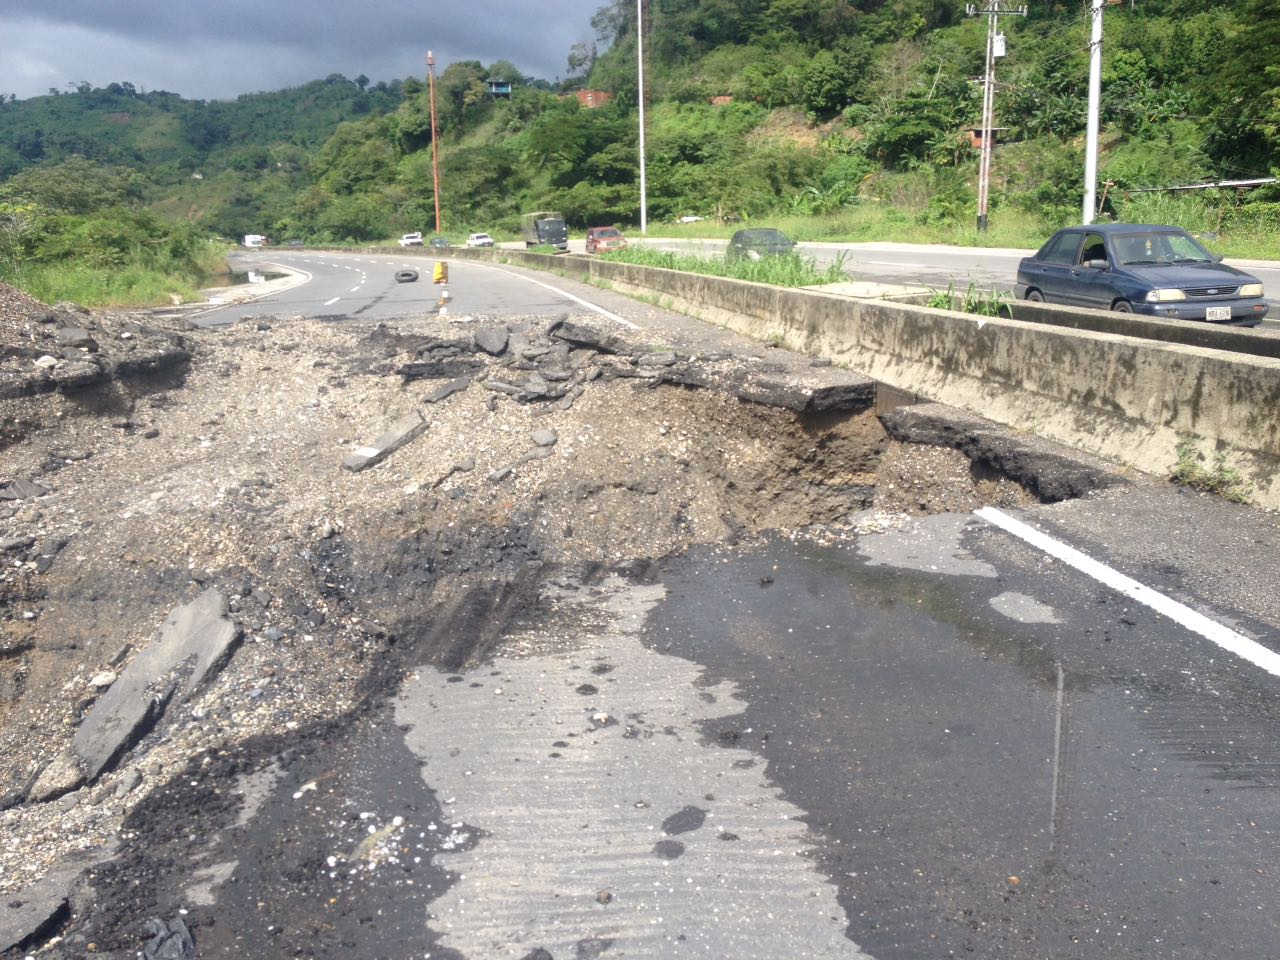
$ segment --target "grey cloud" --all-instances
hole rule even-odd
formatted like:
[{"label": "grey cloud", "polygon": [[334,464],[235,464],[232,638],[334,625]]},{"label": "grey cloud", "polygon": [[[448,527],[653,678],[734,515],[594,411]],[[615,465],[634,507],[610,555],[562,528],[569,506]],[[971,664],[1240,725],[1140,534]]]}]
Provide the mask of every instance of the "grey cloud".
[{"label": "grey cloud", "polygon": [[99,87],[113,81],[130,81],[140,88],[169,90],[190,98],[227,98],[243,93],[294,85],[336,73],[382,80],[425,75],[425,51],[433,50],[439,68],[457,60],[474,59],[486,64],[505,58],[529,75],[550,79],[563,74],[570,46],[591,36],[590,19],[602,0],[489,0],[482,5],[440,0],[377,0],[367,4],[333,0],[273,0],[266,2],[227,0],[218,4],[150,0],[105,3],[80,0],[7,0],[1,24],[6,40],[6,58],[0,58],[0,91],[26,97],[81,80]]}]

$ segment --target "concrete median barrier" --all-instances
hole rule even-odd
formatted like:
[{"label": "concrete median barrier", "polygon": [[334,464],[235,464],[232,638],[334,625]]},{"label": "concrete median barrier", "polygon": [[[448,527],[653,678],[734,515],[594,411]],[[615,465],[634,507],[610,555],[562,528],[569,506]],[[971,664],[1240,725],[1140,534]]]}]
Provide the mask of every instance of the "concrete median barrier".
[{"label": "concrete median barrier", "polygon": [[1146,338],[1153,322],[1126,317],[1076,317],[1097,312],[1040,307],[1033,317],[1015,303],[1015,319],[981,317],[908,303],[853,298],[575,256],[559,256],[498,249],[450,251],[449,256],[549,269],[576,279],[605,284],[623,293],[659,298],[659,304],[752,337],[832,360],[887,384],[1157,475],[1167,475],[1178,461],[1180,445],[1188,441],[1207,459],[1221,453],[1252,485],[1255,504],[1280,508],[1280,362],[1266,332],[1215,328],[1172,322],[1179,329],[1168,336],[1190,342],[1163,342]]}]

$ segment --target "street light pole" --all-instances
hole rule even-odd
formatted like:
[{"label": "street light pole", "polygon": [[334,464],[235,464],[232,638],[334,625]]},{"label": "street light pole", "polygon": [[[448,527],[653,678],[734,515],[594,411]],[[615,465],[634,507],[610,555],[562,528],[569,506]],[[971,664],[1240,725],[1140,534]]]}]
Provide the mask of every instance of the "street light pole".
[{"label": "street light pole", "polygon": [[442,234],[442,224],[441,209],[437,119],[434,76],[435,62],[432,51],[428,50],[426,60],[429,71],[429,93],[431,124],[432,163],[433,169],[433,191],[435,211],[435,233]]},{"label": "street light pole", "polygon": [[643,41],[644,28],[643,13],[643,0],[636,0],[637,12],[638,101],[639,147],[640,231],[642,235],[647,234],[647,192],[646,169],[644,64]]},{"label": "street light pole", "polygon": [[1089,78],[1084,191],[1082,209],[1082,224],[1091,224],[1095,220],[1100,100],[1102,40],[1103,36],[1103,0],[1092,0],[1092,19],[1090,45],[1090,73]]}]

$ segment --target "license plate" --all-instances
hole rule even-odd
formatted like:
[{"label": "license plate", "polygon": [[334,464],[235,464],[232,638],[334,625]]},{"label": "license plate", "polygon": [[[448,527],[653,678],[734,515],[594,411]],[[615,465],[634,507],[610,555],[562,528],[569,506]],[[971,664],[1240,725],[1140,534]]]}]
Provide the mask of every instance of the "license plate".
[{"label": "license plate", "polygon": [[1218,307],[1206,307],[1206,321],[1226,321],[1231,319],[1231,308],[1227,306],[1222,306]]}]

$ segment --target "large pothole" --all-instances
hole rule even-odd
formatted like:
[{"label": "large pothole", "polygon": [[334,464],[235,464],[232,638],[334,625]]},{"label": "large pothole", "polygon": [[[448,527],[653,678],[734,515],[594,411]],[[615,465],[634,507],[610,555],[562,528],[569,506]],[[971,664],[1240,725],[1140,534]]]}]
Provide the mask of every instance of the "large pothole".
[{"label": "large pothole", "polygon": [[[113,426],[67,422],[26,452],[33,463],[64,446],[92,454],[59,462],[51,500],[5,511],[31,543],[17,545],[3,586],[19,615],[7,619],[0,663],[3,791],[9,793],[6,830],[31,838],[33,856],[53,861],[60,850],[90,848],[127,823],[127,849],[72,937],[128,953],[146,915],[172,916],[184,901],[175,879],[206,840],[174,820],[209,815],[209,829],[234,819],[238,801],[212,805],[229,773],[268,768],[280,751],[323,749],[349,721],[366,716],[420,664],[458,670],[495,654],[515,626],[546,620],[549,580],[585,584],[702,545],[729,545],[773,531],[857,530],[870,511],[887,518],[1048,500],[1033,460],[969,431],[953,435],[890,428],[876,412],[872,385],[852,377],[823,395],[838,400],[815,407],[782,365],[754,364],[565,342],[532,323],[504,331],[502,349],[481,346],[480,329],[446,340],[417,326],[348,328],[282,321],[231,330],[210,342],[181,390],[138,402]],[[21,804],[21,789],[59,752],[98,694],[89,681],[124,666],[168,609],[211,585],[233,598],[230,612],[246,641],[214,684],[162,721],[105,776],[53,804]],[[373,469],[354,474],[339,469],[342,457],[415,408],[426,412],[429,429]],[[21,465],[24,451],[10,448],[1,467]],[[54,538],[60,543],[47,564],[40,551]]]}]

